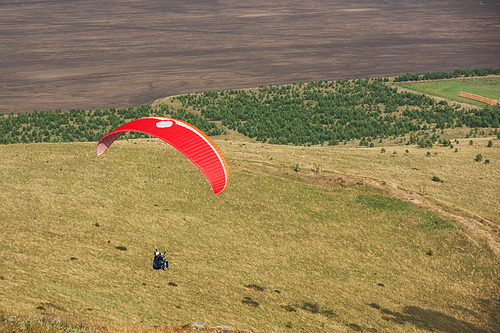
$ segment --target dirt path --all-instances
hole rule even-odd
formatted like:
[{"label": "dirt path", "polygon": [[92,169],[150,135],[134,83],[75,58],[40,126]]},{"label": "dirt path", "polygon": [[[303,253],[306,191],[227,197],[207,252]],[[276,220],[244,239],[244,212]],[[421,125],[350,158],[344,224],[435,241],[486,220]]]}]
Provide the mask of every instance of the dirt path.
[{"label": "dirt path", "polygon": [[500,239],[499,234],[500,226],[500,222],[477,214],[469,210],[457,206],[452,203],[432,197],[428,195],[423,196],[397,186],[383,186],[378,182],[371,180],[360,180],[365,184],[384,189],[391,195],[413,204],[426,206],[448,219],[453,220],[463,227],[467,235],[477,243],[483,246],[488,246],[494,252],[496,256],[500,258]]},{"label": "dirt path", "polygon": [[475,242],[481,246],[486,246],[491,249],[496,256],[500,259],[500,222],[490,218],[482,216],[471,211],[457,206],[452,203],[441,200],[428,195],[423,195],[408,190],[396,185],[361,177],[356,177],[340,176],[332,174],[330,170],[320,174],[316,173],[310,174],[297,174],[299,178],[309,182],[313,182],[326,184],[339,183],[346,185],[362,184],[375,187],[384,190],[387,194],[415,205],[419,205],[427,207],[445,218],[456,222],[463,231]]}]

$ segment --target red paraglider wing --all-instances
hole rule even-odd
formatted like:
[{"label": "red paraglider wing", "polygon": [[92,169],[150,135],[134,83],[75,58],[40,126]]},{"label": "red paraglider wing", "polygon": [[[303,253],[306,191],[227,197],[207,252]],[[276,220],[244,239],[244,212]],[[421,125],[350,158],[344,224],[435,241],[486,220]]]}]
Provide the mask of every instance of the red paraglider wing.
[{"label": "red paraglider wing", "polygon": [[222,193],[226,190],[228,183],[228,170],[226,162],[221,152],[212,140],[201,131],[195,127],[182,121],[170,118],[162,117],[151,117],[135,120],[123,125],[103,136],[97,144],[97,156],[103,155],[112,143],[120,136],[128,131],[136,131],[154,136],[164,141],[172,146],[179,151],[195,164],[205,176],[211,185],[215,195]]}]

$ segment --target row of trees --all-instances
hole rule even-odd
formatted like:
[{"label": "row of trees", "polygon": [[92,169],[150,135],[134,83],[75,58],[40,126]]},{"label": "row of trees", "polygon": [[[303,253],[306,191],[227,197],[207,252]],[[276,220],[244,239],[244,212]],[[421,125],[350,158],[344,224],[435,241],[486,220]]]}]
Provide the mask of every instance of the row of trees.
[{"label": "row of trees", "polygon": [[[403,136],[414,132],[412,143],[424,142],[425,147],[437,140],[435,136],[424,135],[427,131],[465,126],[473,128],[499,128],[500,112],[498,106],[488,106],[483,109],[464,109],[456,105],[451,106],[444,101],[437,102],[433,99],[423,95],[400,91],[384,83],[385,79],[366,79],[323,81],[277,86],[264,86],[251,90],[208,91],[203,93],[182,95],[171,99],[168,103],[155,107],[148,105],[125,109],[86,110],[72,109],[68,112],[54,111],[43,111],[0,117],[0,144],[39,142],[97,141],[107,132],[131,120],[149,116],[170,116],[187,122],[197,127],[209,135],[220,135],[230,128],[257,140],[277,144],[310,145],[327,143],[332,145],[353,140],[361,140],[361,145],[369,145],[373,139]],[[131,133],[121,138],[145,137],[142,133]]]},{"label": "row of trees", "polygon": [[407,73],[400,76],[395,77],[394,82],[414,81],[427,80],[433,80],[454,78],[465,77],[484,76],[489,75],[500,75],[500,67],[489,67],[487,68],[461,69],[456,69],[451,72],[440,71],[428,72],[422,75],[419,73],[415,74]]},{"label": "row of trees", "polygon": [[[165,115],[166,108],[153,108],[149,105],[143,105],[136,108],[120,109],[113,108],[102,110],[94,110],[72,109],[68,112],[57,111],[36,111],[29,113],[24,113],[16,115],[12,113],[5,117],[0,117],[0,144],[5,144],[39,142],[52,142],[97,141],[105,134],[131,120],[154,115],[161,116]],[[209,135],[219,135],[223,132],[216,124],[198,115],[180,109],[171,112],[172,117],[191,123]],[[121,138],[132,138],[147,137],[147,135],[139,133],[129,133]]]}]

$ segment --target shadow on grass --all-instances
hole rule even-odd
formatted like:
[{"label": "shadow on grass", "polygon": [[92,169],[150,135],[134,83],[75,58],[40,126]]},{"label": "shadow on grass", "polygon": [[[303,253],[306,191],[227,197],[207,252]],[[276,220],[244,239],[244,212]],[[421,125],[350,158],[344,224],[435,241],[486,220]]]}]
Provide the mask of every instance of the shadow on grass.
[{"label": "shadow on grass", "polygon": [[385,320],[394,322],[403,325],[407,323],[412,324],[418,328],[430,331],[440,331],[448,333],[488,333],[490,332],[474,325],[437,311],[424,309],[414,306],[408,306],[404,308],[402,312],[393,311],[386,309],[380,308],[378,304],[374,303],[368,305],[379,310],[384,315],[381,317]]}]

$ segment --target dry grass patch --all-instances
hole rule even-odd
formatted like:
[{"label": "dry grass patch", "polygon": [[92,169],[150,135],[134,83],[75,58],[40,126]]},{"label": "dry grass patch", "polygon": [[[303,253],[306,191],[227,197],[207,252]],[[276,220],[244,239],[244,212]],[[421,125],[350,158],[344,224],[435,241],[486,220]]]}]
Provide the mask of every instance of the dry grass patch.
[{"label": "dry grass patch", "polygon": [[[423,155],[421,161],[401,151],[396,158],[381,154],[379,149],[342,149],[331,147],[291,147],[217,140],[229,164],[231,175],[229,188],[223,195],[213,196],[203,175],[179,153],[157,140],[120,141],[102,158],[95,157],[95,145],[86,143],[14,145],[0,147],[0,154],[11,157],[1,161],[0,227],[5,231],[0,237],[0,307],[26,313],[47,313],[73,316],[84,320],[99,319],[122,325],[170,326],[196,321],[211,327],[224,324],[232,328],[279,332],[300,331],[333,332],[359,328],[365,331],[424,331],[435,319],[452,318],[473,332],[490,331],[500,322],[492,295],[498,294],[498,259],[489,247],[479,245],[467,235],[454,221],[438,214],[431,206],[411,205],[397,199],[386,199],[388,191],[400,186],[416,192],[420,182],[427,182],[425,199],[447,195],[441,187],[432,188],[431,170],[442,156],[457,169],[480,167],[440,152],[431,164]],[[160,272],[152,270],[152,250],[166,250],[171,270]],[[488,180],[481,192],[495,194],[498,189],[492,186],[498,166],[493,162],[483,171]],[[377,188],[352,179],[375,179],[381,186]],[[451,169],[440,175],[446,185],[453,180]],[[495,215],[486,205],[476,202],[477,209]],[[322,175],[312,172],[313,164],[322,166]],[[297,163],[302,167],[299,173],[292,169]]]}]

